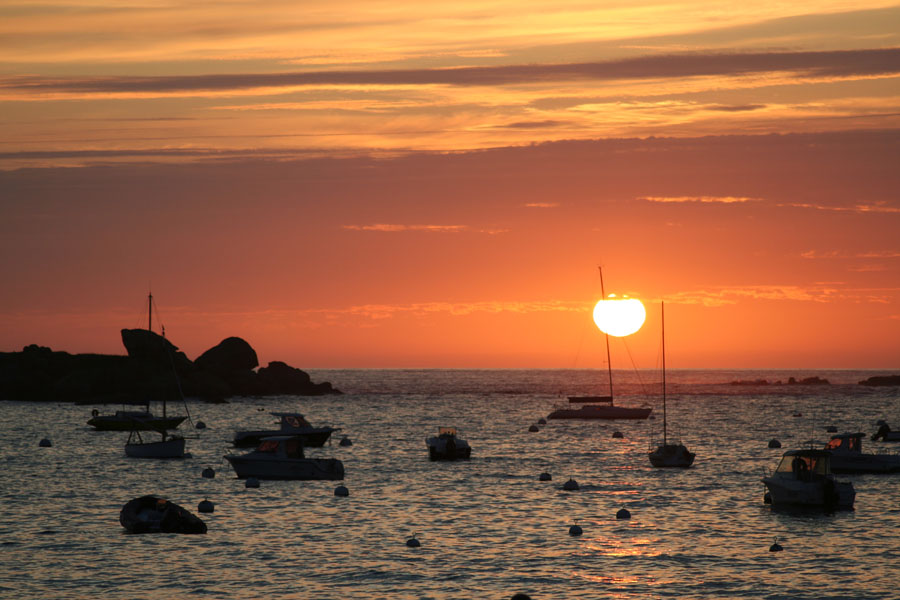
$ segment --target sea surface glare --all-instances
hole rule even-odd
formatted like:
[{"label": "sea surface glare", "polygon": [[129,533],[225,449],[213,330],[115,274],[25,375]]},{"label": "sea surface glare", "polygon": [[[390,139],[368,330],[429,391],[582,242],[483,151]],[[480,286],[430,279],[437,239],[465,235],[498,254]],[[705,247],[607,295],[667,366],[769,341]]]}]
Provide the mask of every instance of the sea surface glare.
[{"label": "sea surface glare", "polygon": [[[370,599],[505,599],[523,591],[535,599],[847,599],[900,598],[900,475],[844,475],[857,488],[855,511],[831,513],[773,511],[764,501],[763,475],[775,467],[782,453],[813,441],[820,448],[830,437],[826,427],[865,432],[864,451],[900,452],[900,445],[869,441],[880,418],[900,430],[900,388],[859,386],[856,382],[884,371],[670,371],[667,375],[669,433],[698,454],[692,469],[652,469],[646,454],[663,429],[657,372],[615,372],[617,405],[654,405],[653,418],[643,421],[550,421],[535,433],[528,430],[570,394],[605,393],[605,370],[310,370],[314,381],[331,381],[344,396],[235,398],[225,405],[187,401],[192,420],[207,423],[201,431],[182,424],[191,458],[180,460],[133,460],[123,454],[127,432],[98,432],[85,425],[94,407],[107,414],[121,407],[0,401],[0,598],[157,599],[161,598]],[[262,481],[259,489],[245,488],[222,455],[248,451],[230,448],[235,430],[275,428],[272,411],[299,411],[314,425],[341,427],[324,448],[307,449],[308,456],[339,457],[347,471],[344,481]],[[206,535],[128,534],[119,523],[119,511],[128,500],[146,494],[160,495],[200,516],[210,528]],[[443,426],[455,426],[474,449],[470,461],[430,462],[424,440]],[[786,380],[790,377],[826,377],[829,386],[728,385],[733,380]],[[214,513],[198,513],[198,504],[206,498],[216,504]],[[580,483],[577,492],[561,489],[570,477]],[[350,491],[346,498],[333,494],[341,483]],[[422,545],[416,549],[404,543],[414,534]],[[630,520],[615,519],[622,507],[631,512]],[[582,536],[568,535],[573,524],[583,527]],[[776,536],[783,552],[768,552]],[[782,449],[767,448],[772,437],[781,441]],[[206,467],[215,469],[215,478],[201,477]],[[169,413],[183,414],[184,406],[168,406]],[[38,447],[42,437],[52,441],[52,447]],[[345,434],[353,445],[338,445]]]}]

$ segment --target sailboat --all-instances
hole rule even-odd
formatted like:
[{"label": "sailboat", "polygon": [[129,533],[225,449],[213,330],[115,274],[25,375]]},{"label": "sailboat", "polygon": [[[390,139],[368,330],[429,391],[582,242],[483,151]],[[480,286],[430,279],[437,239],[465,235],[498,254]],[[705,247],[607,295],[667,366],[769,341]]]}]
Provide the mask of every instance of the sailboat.
[{"label": "sailboat", "polygon": [[[550,413],[547,418],[554,419],[647,419],[652,411],[651,407],[630,407],[614,406],[613,401],[613,382],[611,364],[611,356],[609,340],[609,334],[605,334],[606,351],[607,355],[609,390],[609,395],[568,396],[568,402],[573,403],[580,403],[584,405],[576,409],[570,408],[561,408]],[[606,298],[603,282],[602,268],[598,267],[600,271],[601,289],[602,298]]]},{"label": "sailboat", "polygon": [[[131,418],[132,424],[131,431],[125,445],[125,452],[127,456],[137,458],[185,458],[185,440],[182,436],[168,435],[166,427],[144,419],[140,415],[136,415]],[[144,441],[141,435],[140,430],[154,430],[161,434],[161,441]],[[167,420],[166,409],[166,394],[162,393],[162,415],[160,422],[164,424]],[[152,294],[148,294],[148,301],[150,312],[150,317],[148,321],[148,330],[152,331]],[[172,367],[179,393],[183,402],[183,396],[173,362]]]},{"label": "sailboat", "polygon": [[649,453],[649,460],[654,467],[663,468],[689,468],[693,463],[696,454],[691,452],[682,444],[669,444],[667,436],[667,417],[666,394],[665,363],[664,302],[661,307],[662,321],[662,385],[663,407],[663,444]]}]

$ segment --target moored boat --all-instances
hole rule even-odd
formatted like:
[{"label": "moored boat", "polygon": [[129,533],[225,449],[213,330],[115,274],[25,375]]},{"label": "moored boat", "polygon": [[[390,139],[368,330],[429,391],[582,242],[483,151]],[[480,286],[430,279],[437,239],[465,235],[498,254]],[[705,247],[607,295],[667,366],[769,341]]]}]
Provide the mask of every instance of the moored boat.
[{"label": "moored boat", "polygon": [[547,419],[647,419],[652,411],[652,407],[633,407],[615,406],[610,399],[609,404],[585,404],[577,408],[560,408],[553,411],[548,415]]},{"label": "moored boat", "polygon": [[429,450],[429,458],[434,461],[439,460],[445,460],[468,459],[471,457],[471,448],[467,441],[458,437],[456,427],[440,427],[437,436],[426,438],[426,444]]},{"label": "moored boat", "polygon": [[819,507],[831,510],[836,509],[852,509],[855,499],[855,490],[852,483],[836,480],[831,471],[831,452],[817,449],[802,449],[785,452],[778,466],[772,474],[762,479],[766,487],[773,506]]},{"label": "moored boat", "polygon": [[663,443],[649,453],[649,459],[652,466],[659,468],[687,468],[692,465],[696,455],[688,450],[683,443],[669,443],[667,431],[667,403],[666,389],[665,336],[664,305],[661,305],[662,325],[662,388],[663,410]]},{"label": "moored boat", "polygon": [[281,435],[300,436],[304,447],[322,447],[333,432],[341,430],[330,426],[320,427],[314,427],[305,419],[303,414],[294,412],[272,412],[271,414],[280,418],[278,430],[260,430],[238,431],[234,435],[233,445],[237,447],[250,447],[257,446],[262,438]]},{"label": "moored boat", "polygon": [[831,452],[831,470],[835,473],[888,473],[900,471],[900,454],[879,453],[875,454],[862,452],[862,439],[866,434],[859,432],[833,435],[830,441],[826,444],[825,449]]},{"label": "moored boat", "polygon": [[145,441],[138,430],[133,430],[125,444],[125,452],[127,456],[134,458],[156,458],[160,459],[175,458],[185,458],[185,439],[180,436],[168,436],[165,431],[160,431],[162,438],[160,441]]},{"label": "moored boat", "polygon": [[148,409],[142,410],[118,410],[112,415],[100,415],[98,410],[92,411],[92,418],[88,420],[87,424],[100,431],[130,431],[137,428],[143,431],[166,429],[165,430],[175,429],[185,420],[187,416],[154,416]]},{"label": "moored boat", "polygon": [[344,468],[341,460],[330,458],[305,458],[302,440],[299,436],[287,436],[272,436],[263,438],[256,449],[245,455],[227,455],[223,457],[232,465],[238,478],[243,479],[253,477],[263,480],[342,480],[344,476]]},{"label": "moored boat", "polygon": [[134,499],[126,503],[120,511],[120,523],[128,532],[137,534],[150,533],[206,534],[207,530],[206,524],[199,518],[180,506],[165,499],[151,495],[146,495]]}]

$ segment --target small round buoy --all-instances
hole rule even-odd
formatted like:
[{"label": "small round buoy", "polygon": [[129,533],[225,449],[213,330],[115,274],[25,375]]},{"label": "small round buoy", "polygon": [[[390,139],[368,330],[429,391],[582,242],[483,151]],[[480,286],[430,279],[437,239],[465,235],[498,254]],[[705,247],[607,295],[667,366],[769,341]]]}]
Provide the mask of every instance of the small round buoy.
[{"label": "small round buoy", "polygon": [[613,438],[622,438],[624,437],[621,431],[614,431],[612,435]]},{"label": "small round buoy", "polygon": [[569,529],[569,534],[572,536],[577,536],[582,535],[583,531],[581,527],[576,524],[577,525],[572,525]]},{"label": "small round buoy", "polygon": [[629,519],[631,518],[631,514],[627,509],[623,508],[616,513],[616,519],[622,520],[623,519]]},{"label": "small round buoy", "polygon": [[418,539],[417,540],[414,533],[413,536],[410,538],[406,540],[406,546],[413,548],[416,547],[420,547],[420,543]]},{"label": "small round buoy", "polygon": [[261,485],[258,479],[254,477],[250,477],[246,479],[245,483],[245,487],[250,488],[257,488]]},{"label": "small round buoy", "polygon": [[515,593],[511,600],[531,600],[531,598],[529,595],[522,593]]},{"label": "small round buoy", "polygon": [[342,485],[338,485],[334,491],[334,495],[338,497],[345,497],[349,496],[349,492],[348,488]]},{"label": "small round buoy", "polygon": [[537,423],[541,425],[547,424],[547,422],[545,418],[540,418]]},{"label": "small round buoy", "polygon": [[832,425],[826,428],[826,431],[830,433],[834,433],[838,431],[837,427]]},{"label": "small round buoy", "polygon": [[772,502],[772,498],[770,493],[768,492],[767,491],[764,495],[764,504],[771,504]]},{"label": "small round buoy", "polygon": [[207,427],[206,426],[205,422],[201,421],[198,421],[195,426],[196,429],[204,429]]},{"label": "small round buoy", "polygon": [[533,425],[530,426],[528,430],[530,432],[537,432],[539,431],[539,427],[538,426],[533,424]]},{"label": "small round buoy", "polygon": [[345,436],[340,440],[339,445],[342,446],[352,446],[352,441],[347,437]]},{"label": "small round buoy", "polygon": [[206,467],[202,472],[202,477],[205,478],[214,478],[215,476],[215,470],[210,467]]},{"label": "small round buoy", "polygon": [[803,416],[802,413],[798,412],[793,414],[793,417],[801,417]]},{"label": "small round buoy", "polygon": [[210,513],[214,512],[214,503],[206,499],[198,504],[198,511],[202,513]]},{"label": "small round buoy", "polygon": [[546,472],[544,472],[540,474],[539,479],[541,481],[548,481],[552,480],[551,474]]},{"label": "small round buoy", "polygon": [[574,479],[570,478],[570,479],[562,485],[563,489],[567,491],[573,491],[579,489],[579,484]]},{"label": "small round buoy", "polygon": [[779,440],[772,438],[768,443],[768,447],[771,448],[781,448],[781,444]]},{"label": "small round buoy", "polygon": [[783,550],[783,547],[779,544],[778,543],[778,539],[776,536],[774,543],[770,546],[769,551],[772,552],[778,552]]},{"label": "small round buoy", "polygon": [[51,447],[52,445],[51,441],[49,439],[45,438],[40,440],[39,445],[41,447]]}]

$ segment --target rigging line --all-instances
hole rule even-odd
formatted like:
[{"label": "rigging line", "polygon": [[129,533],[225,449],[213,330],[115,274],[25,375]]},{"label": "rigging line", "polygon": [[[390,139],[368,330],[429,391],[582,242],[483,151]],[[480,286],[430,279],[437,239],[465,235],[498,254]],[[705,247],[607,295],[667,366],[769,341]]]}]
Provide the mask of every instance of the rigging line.
[{"label": "rigging line", "polygon": [[166,344],[166,350],[171,364],[177,387],[183,405],[189,421],[193,429],[195,426],[193,422],[188,408],[186,402],[180,382],[180,379],[175,368],[174,359],[173,359],[171,350],[168,344]]},{"label": "rigging line", "polygon": [[646,386],[642,378],[640,373],[626,340],[623,338],[621,338],[622,343],[625,348],[628,355],[643,395],[647,395],[648,394]]}]

